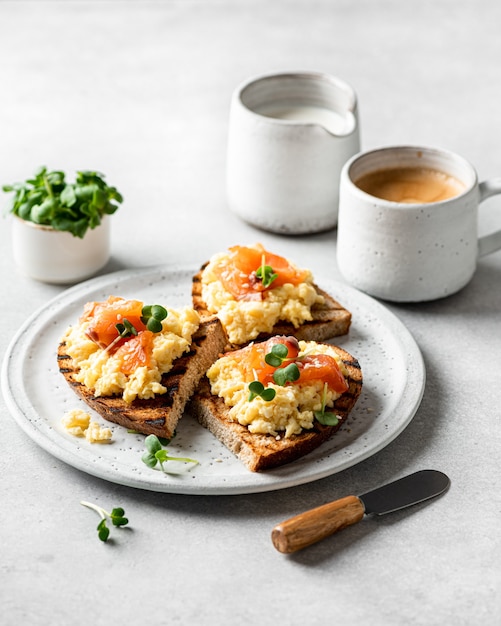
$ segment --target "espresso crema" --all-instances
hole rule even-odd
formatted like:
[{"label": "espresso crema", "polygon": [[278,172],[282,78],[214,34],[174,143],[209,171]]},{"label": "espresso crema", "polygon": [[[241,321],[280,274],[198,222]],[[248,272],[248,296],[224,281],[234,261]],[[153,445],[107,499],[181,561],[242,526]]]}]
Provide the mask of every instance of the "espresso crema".
[{"label": "espresso crema", "polygon": [[353,182],[363,191],[378,198],[399,203],[411,203],[415,204],[440,202],[456,196],[462,193],[466,187],[463,183],[454,177],[441,171],[429,168],[413,167],[379,169],[364,175]]}]

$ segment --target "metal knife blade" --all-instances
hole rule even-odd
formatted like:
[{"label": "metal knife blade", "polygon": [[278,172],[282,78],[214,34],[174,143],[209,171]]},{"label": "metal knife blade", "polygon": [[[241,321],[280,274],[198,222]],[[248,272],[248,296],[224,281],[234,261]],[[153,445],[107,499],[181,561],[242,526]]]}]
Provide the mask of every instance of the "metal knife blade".
[{"label": "metal knife blade", "polygon": [[352,524],[359,522],[366,515],[380,515],[399,510],[435,497],[445,492],[450,485],[450,480],[445,474],[436,470],[421,470],[359,496],[348,496],[302,513],[275,526],[272,532],[272,542],[276,549],[283,553],[291,553],[313,544]]},{"label": "metal knife blade", "polygon": [[451,484],[447,475],[437,470],[421,470],[359,496],[364,505],[365,514],[381,515],[399,510],[437,496],[445,492]]}]

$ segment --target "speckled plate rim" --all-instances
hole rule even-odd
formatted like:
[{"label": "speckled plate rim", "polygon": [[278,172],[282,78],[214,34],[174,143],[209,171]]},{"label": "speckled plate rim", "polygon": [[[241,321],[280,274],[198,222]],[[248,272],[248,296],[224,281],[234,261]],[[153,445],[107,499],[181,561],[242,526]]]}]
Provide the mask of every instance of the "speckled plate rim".
[{"label": "speckled plate rim", "polygon": [[[70,288],[51,300],[30,316],[11,340],[2,364],[1,385],[6,404],[13,418],[28,436],[51,455],[79,470],[114,483],[157,492],[199,495],[232,495],[277,490],[311,482],[342,471],[374,455],[396,438],[410,422],[418,409],[425,387],[425,367],[419,348],[410,333],[400,320],[382,304],[355,289],[335,281],[316,277],[316,282],[353,313],[350,334],[332,340],[358,358],[364,375],[364,385],[361,397],[345,425],[326,443],[302,459],[277,469],[258,474],[250,472],[207,431],[188,414],[180,421],[178,434],[169,447],[169,453],[195,457],[201,464],[189,469],[184,465],[167,474],[146,467],[141,461],[143,437],[113,424],[113,443],[109,445],[90,444],[66,433],[59,422],[66,409],[81,407],[89,410],[75,395],[58,371],[56,360],[57,345],[66,327],[77,319],[85,302],[116,294],[174,306],[191,305],[191,277],[197,268],[156,266],[134,270],[125,270],[95,278]],[[97,415],[102,425],[107,423]]]}]

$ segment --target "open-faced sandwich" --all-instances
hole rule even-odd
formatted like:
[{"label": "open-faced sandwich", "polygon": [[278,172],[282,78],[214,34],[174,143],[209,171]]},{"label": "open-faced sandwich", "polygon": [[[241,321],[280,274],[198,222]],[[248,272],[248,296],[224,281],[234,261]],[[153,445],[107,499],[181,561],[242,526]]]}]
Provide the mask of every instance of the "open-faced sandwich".
[{"label": "open-faced sandwich", "polygon": [[111,296],[105,302],[88,302],[78,322],[68,329],[59,346],[58,361],[60,371],[77,394],[106,419],[138,432],[169,438],[173,436],[178,421],[182,415],[187,401],[208,369],[212,365],[226,345],[227,339],[219,319],[214,316],[201,321],[198,313],[191,308],[173,309],[157,305],[149,306],[140,301]]},{"label": "open-faced sandwich", "polygon": [[307,454],[329,438],[344,422],[360,395],[362,386],[362,372],[356,359],[339,347],[311,341],[298,341],[295,337],[277,336],[262,342],[252,343],[241,349],[227,352],[211,366],[189,405],[191,411],[201,424],[207,428],[252,471],[269,469],[295,460]]},{"label": "open-faced sandwich", "polygon": [[227,252],[217,254],[193,277],[192,290],[193,307],[203,316],[214,314],[221,319],[231,345],[235,347],[242,346],[256,339],[260,340],[271,336],[292,334],[302,340],[324,341],[332,337],[346,334],[350,328],[351,314],[342,305],[315,284],[310,270],[299,268],[286,259],[264,249],[261,244],[248,247],[238,246],[231,247]]}]

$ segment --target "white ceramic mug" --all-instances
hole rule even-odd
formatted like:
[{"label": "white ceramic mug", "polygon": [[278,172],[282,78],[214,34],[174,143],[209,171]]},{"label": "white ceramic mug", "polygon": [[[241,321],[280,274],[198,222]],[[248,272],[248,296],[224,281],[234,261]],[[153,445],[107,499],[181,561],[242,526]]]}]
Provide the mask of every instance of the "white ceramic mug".
[{"label": "white ceramic mug", "polygon": [[[457,292],[469,282],[475,271],[478,258],[501,248],[501,231],[478,238],[478,204],[492,195],[501,193],[501,178],[479,183],[476,171],[470,163],[459,155],[443,150],[425,147],[397,146],[378,149],[357,155],[344,165],[341,175],[340,200],[337,241],[337,260],[341,274],[352,285],[376,297],[397,302],[414,302],[438,299]],[[440,172],[459,181],[463,188],[459,194],[444,200],[432,202],[397,202],[379,198],[362,191],[357,184],[364,176],[377,171],[414,167]]]},{"label": "white ceramic mug", "polygon": [[270,74],[250,79],[236,89],[231,102],[227,160],[227,195],[229,208],[248,223],[268,231],[286,234],[313,233],[333,228],[337,222],[340,171],[345,162],[360,149],[356,94],[350,86],[338,79],[323,73],[303,72],[294,73]]},{"label": "white ceramic mug", "polygon": [[110,256],[110,220],[108,216],[104,216],[100,226],[88,230],[83,238],[74,237],[70,232],[56,230],[50,227],[41,225],[13,216],[12,229],[12,240],[14,260],[20,270],[28,276],[42,282],[57,284],[70,284],[89,278],[106,265]]}]

